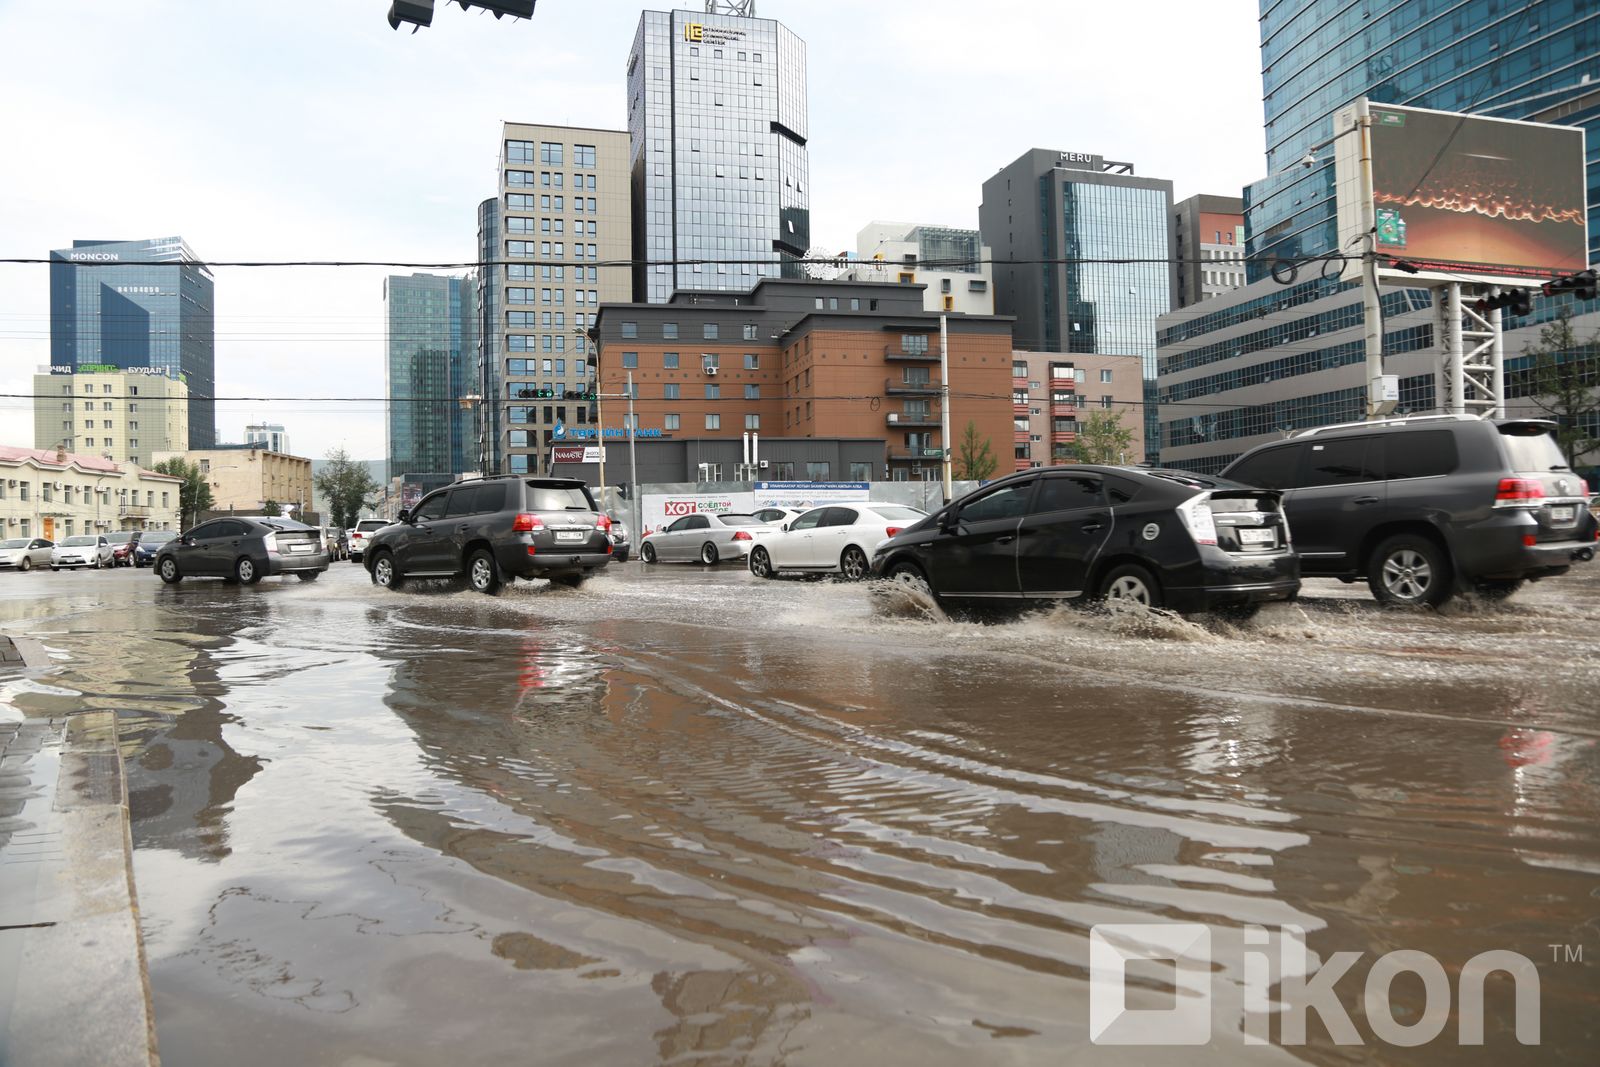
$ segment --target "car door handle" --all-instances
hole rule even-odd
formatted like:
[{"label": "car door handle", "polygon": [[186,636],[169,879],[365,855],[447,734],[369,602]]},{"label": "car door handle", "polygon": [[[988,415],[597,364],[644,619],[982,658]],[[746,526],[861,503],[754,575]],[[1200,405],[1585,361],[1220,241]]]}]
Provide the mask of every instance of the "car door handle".
[{"label": "car door handle", "polygon": [[1001,544],[1007,544],[1013,542],[1016,538],[1014,534],[1002,535],[996,539],[996,543]]},{"label": "car door handle", "polygon": [[1357,505],[1364,505],[1379,503],[1379,498],[1372,496],[1355,497],[1353,503]]},{"label": "car door handle", "polygon": [[1093,532],[1103,528],[1103,523],[1095,522],[1083,524],[1082,529],[1085,532]]}]

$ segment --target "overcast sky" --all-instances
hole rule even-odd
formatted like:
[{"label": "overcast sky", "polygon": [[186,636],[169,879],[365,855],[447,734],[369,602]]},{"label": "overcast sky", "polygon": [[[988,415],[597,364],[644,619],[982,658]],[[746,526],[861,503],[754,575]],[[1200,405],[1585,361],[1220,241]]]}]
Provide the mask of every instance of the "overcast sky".
[{"label": "overcast sky", "polygon": [[[502,120],[626,128],[624,68],[641,6],[609,0],[540,0],[533,21],[500,20],[439,1],[433,26],[413,35],[388,28],[388,0],[137,0],[0,0],[0,257],[40,257],[77,239],[135,239],[182,235],[201,258],[459,261],[475,258],[476,204],[493,193]],[[1154,3],[758,0],[757,13],[786,23],[808,43],[813,244],[833,250],[853,248],[856,231],[874,218],[976,227],[982,180],[1032,146],[1131,160],[1140,174],[1173,179],[1179,199],[1198,192],[1234,195],[1265,168],[1255,0],[1158,0]],[[216,269],[217,396],[383,396],[381,269]],[[247,421],[284,422],[296,453],[318,457],[340,445],[360,459],[383,456],[383,404],[218,403],[219,437],[238,442]],[[28,394],[35,367],[49,363],[47,267],[0,265],[0,393]],[[33,445],[31,400],[0,398],[0,444]]]}]

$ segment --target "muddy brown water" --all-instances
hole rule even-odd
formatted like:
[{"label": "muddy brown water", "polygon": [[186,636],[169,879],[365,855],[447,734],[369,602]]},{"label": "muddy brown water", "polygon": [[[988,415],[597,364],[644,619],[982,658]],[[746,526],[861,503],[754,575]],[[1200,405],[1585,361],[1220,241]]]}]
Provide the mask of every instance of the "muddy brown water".
[{"label": "muddy brown water", "polygon": [[[495,600],[435,586],[379,592],[359,568],[339,564],[319,583],[161,585],[150,573],[4,575],[0,623],[46,642],[57,669],[4,687],[6,715],[112,708],[120,717],[129,772],[137,881],[165,1064],[712,1063],[1594,1062],[1600,1026],[1600,573],[1541,583],[1505,605],[1458,603],[1442,613],[1381,611],[1358,588],[1314,582],[1304,603],[1272,607],[1247,625],[1061,610],[1008,621],[950,621],[903,591],[824,582],[761,582],[740,571],[628,565],[576,592],[520,583]],[[1197,1048],[1111,1047],[1090,1042],[1089,935],[1096,923],[1200,923],[1212,937],[1211,1041]],[[1455,1010],[1442,1036],[1415,1049],[1384,1043],[1367,1020],[1361,992],[1374,959],[1397,948],[1431,954],[1451,978],[1478,952],[1511,949],[1535,961],[1540,981],[1540,1045],[1517,1043],[1510,979],[1490,980],[1483,1047],[1458,1048]],[[1268,1045],[1246,1046],[1242,930],[1302,927],[1314,963],[1338,951],[1363,953],[1335,989],[1363,1044],[1337,1046],[1314,1020],[1304,1046]],[[1173,1005],[1171,965],[1132,965],[1131,1006]],[[1420,980],[1402,976],[1390,990],[1394,1019],[1413,1024],[1425,1005]]]}]

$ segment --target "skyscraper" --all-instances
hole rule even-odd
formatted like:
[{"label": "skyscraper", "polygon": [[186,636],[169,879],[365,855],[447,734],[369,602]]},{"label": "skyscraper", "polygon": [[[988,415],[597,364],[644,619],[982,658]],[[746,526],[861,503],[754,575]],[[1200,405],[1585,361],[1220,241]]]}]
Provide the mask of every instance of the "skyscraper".
[{"label": "skyscraper", "polygon": [[51,364],[57,374],[71,373],[82,367],[109,369],[149,368],[186,383],[189,392],[187,446],[200,449],[215,444],[215,377],[214,282],[203,266],[185,265],[198,259],[180,237],[134,241],[76,240],[71,248],[51,251]]},{"label": "skyscraper", "polygon": [[804,258],[810,244],[805,43],[777,21],[706,12],[643,12],[626,68],[633,203],[634,300],[664,303],[675,289],[750,289],[761,277],[796,276],[793,260]]},{"label": "skyscraper", "polygon": [[1075,352],[1138,357],[1146,388],[1143,428],[1146,458],[1156,460],[1159,443],[1153,392],[1156,373],[1156,321],[1174,302],[1172,271],[1173,194],[1171,181],[1135,176],[1131,164],[1106,161],[1099,155],[1032,149],[984,182],[980,215],[981,240],[994,251],[995,313],[1015,316],[1014,339],[1017,349],[1066,354]]},{"label": "skyscraper", "polygon": [[476,391],[474,349],[477,290],[475,279],[421,274],[388,277],[384,282],[387,407],[386,459],[391,476],[414,474],[458,474],[477,465],[473,445],[476,435],[472,405],[463,405],[460,399]]},{"label": "skyscraper", "polygon": [[1600,8],[1571,0],[1464,0],[1446,5],[1429,0],[1395,0],[1379,5],[1350,4],[1345,0],[1263,0],[1260,20],[1268,176],[1245,189],[1246,230],[1252,280],[1265,275],[1271,257],[1295,259],[1336,251],[1333,148],[1320,149],[1309,168],[1302,161],[1313,147],[1333,136],[1335,113],[1363,94],[1375,102],[1583,126],[1588,136],[1589,230],[1590,262],[1600,260],[1600,122]]}]

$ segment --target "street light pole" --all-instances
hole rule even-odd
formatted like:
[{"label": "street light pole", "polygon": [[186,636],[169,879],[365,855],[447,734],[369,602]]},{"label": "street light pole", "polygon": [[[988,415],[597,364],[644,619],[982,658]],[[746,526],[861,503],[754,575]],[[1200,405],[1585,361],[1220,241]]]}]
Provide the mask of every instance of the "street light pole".
[{"label": "street light pole", "polygon": [[[628,403],[628,436],[630,471],[629,485],[630,491],[630,537],[637,538],[639,529],[639,508],[635,442],[637,434],[636,416],[634,412],[634,394],[633,377],[630,369],[627,375]],[[602,442],[600,455],[604,455],[604,446]]]},{"label": "street light pole", "polygon": [[941,417],[941,432],[943,449],[942,474],[944,502],[948,504],[953,496],[952,446],[951,431],[947,331],[947,317],[941,312],[940,319]]},{"label": "street light pole", "polygon": [[603,415],[601,400],[602,390],[600,355],[601,349],[597,327],[583,334],[593,345],[592,351],[586,362],[594,369],[594,380],[596,437],[599,448],[598,455],[601,507],[603,511],[609,511],[605,496],[606,489],[605,470],[605,445]]}]

